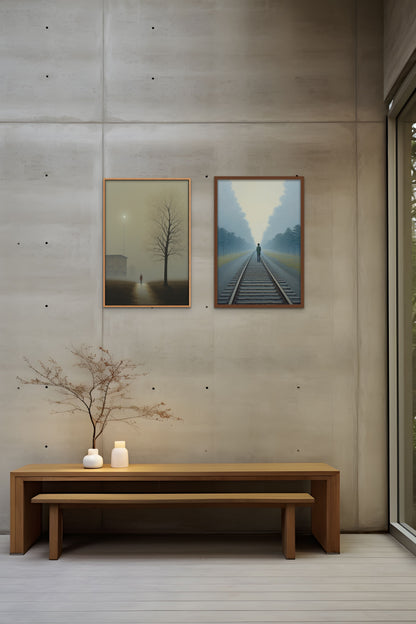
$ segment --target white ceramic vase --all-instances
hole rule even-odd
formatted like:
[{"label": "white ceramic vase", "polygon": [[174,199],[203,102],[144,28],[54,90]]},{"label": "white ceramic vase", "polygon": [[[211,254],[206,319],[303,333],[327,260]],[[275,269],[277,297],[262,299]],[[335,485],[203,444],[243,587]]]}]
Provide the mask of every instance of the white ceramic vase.
[{"label": "white ceramic vase", "polygon": [[89,448],[87,455],[83,459],[83,464],[84,468],[93,469],[97,469],[103,467],[103,458],[98,453],[98,449]]},{"label": "white ceramic vase", "polygon": [[128,467],[129,464],[128,451],[125,447],[125,441],[114,441],[114,447],[111,454],[111,467]]}]

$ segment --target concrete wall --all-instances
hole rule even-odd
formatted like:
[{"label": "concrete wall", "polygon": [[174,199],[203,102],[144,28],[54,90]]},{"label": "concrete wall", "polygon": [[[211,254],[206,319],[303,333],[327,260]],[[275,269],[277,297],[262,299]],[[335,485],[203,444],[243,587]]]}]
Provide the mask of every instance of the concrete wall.
[{"label": "concrete wall", "polygon": [[410,67],[416,62],[416,3],[412,0],[384,0],[384,98],[390,100],[397,90]]},{"label": "concrete wall", "polygon": [[[233,461],[325,461],[341,469],[343,530],[378,530],[386,527],[386,380],[384,134],[381,1],[287,0],[169,0],[3,0],[0,4],[2,55],[0,88],[1,270],[1,371],[3,406],[1,413],[0,529],[8,530],[8,472],[17,466],[38,462],[79,462],[90,442],[88,420],[54,412],[51,389],[19,385],[15,375],[25,374],[23,355],[35,360],[52,355],[67,365],[71,361],[65,346],[78,343],[103,344],[117,355],[141,362],[148,373],[133,389],[137,402],[165,401],[182,420],[172,423],[143,422],[137,431],[122,424],[109,426],[102,446],[106,462],[114,439],[126,439],[132,462]],[[293,175],[305,176],[305,309],[213,310],[213,175]],[[190,177],[192,181],[192,309],[101,309],[102,177]],[[212,528],[196,515],[186,528]]]}]

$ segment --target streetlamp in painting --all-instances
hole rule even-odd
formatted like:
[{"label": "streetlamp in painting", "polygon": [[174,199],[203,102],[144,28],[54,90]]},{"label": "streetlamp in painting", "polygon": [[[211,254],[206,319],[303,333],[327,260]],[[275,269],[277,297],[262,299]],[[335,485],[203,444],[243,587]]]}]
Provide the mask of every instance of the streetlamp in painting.
[{"label": "streetlamp in painting", "polygon": [[125,257],[126,255],[126,240],[125,236],[126,220],[127,216],[124,214],[122,216],[122,235],[123,241],[122,252]]}]

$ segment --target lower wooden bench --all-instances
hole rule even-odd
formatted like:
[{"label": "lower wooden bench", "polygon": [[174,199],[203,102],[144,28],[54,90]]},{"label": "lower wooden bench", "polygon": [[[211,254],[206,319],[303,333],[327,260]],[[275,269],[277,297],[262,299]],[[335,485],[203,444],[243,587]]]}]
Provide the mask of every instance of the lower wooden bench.
[{"label": "lower wooden bench", "polygon": [[31,503],[49,504],[49,559],[54,560],[58,559],[62,553],[63,519],[62,509],[73,507],[98,507],[111,506],[134,507],[142,505],[155,505],[159,506],[174,505],[232,505],[273,506],[282,508],[282,547],[284,556],[288,559],[295,559],[295,508],[301,506],[309,506],[314,503],[314,498],[306,493],[261,493],[253,492],[251,493],[129,493],[125,494],[89,493],[75,494],[71,493],[59,494],[38,494],[31,499]]}]

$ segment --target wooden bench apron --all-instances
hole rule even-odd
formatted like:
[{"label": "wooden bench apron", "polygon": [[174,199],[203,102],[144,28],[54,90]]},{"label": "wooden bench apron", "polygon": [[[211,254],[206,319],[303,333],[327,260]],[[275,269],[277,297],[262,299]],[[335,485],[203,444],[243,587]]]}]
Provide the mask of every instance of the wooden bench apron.
[{"label": "wooden bench apron", "polygon": [[316,501],[312,496],[306,493],[252,493],[143,493],[111,494],[91,493],[75,494],[71,493],[61,494],[38,494],[31,499],[31,503],[49,504],[49,559],[54,560],[58,559],[62,553],[63,520],[62,509],[73,507],[96,507],[111,506],[134,507],[142,505],[164,506],[175,505],[234,505],[273,506],[282,508],[282,547],[284,556],[288,559],[295,559],[295,508],[301,506],[310,506]]}]

